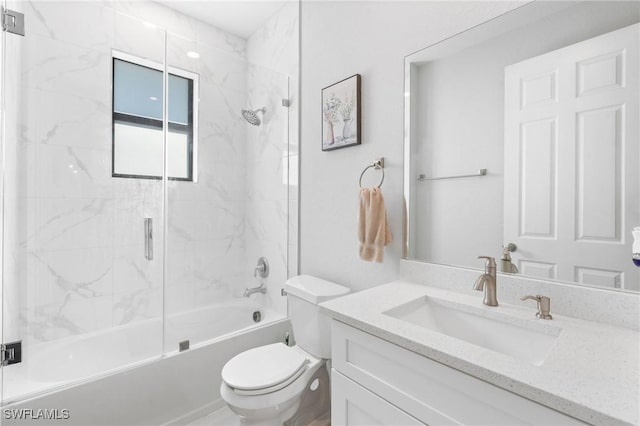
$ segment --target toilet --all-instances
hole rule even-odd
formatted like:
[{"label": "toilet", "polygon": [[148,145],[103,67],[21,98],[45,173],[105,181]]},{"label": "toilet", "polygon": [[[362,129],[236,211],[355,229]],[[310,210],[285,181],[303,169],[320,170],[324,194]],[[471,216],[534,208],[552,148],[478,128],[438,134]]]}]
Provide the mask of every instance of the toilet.
[{"label": "toilet", "polygon": [[[314,391],[318,384],[317,377],[325,371],[321,371],[331,354],[330,319],[319,312],[319,303],[347,294],[350,290],[343,286],[308,275],[301,275],[287,280],[285,288],[287,294],[289,314],[296,342],[294,346],[278,343],[257,347],[238,354],[226,363],[222,371],[221,396],[232,411],[238,415],[242,425],[281,425],[297,413],[304,391],[308,388]],[[314,398],[313,392],[305,396],[305,406],[308,398]]]}]

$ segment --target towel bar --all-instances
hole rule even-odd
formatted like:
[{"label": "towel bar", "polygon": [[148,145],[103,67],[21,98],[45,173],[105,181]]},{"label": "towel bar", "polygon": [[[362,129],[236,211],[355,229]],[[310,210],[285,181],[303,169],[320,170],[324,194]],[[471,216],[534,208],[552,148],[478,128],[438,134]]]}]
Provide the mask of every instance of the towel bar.
[{"label": "towel bar", "polygon": [[435,177],[428,178],[423,174],[418,175],[417,181],[428,181],[448,179],[452,179],[472,177],[482,176],[486,176],[487,172],[487,169],[479,169],[477,173],[476,174],[460,175],[451,176]]},{"label": "towel bar", "polygon": [[382,172],[382,177],[380,182],[377,186],[379,189],[384,181],[385,176],[384,167],[384,157],[380,157],[375,160],[374,163],[366,167],[362,172],[359,179],[359,187],[362,188],[362,179],[367,170],[373,167],[376,170],[381,170]]}]

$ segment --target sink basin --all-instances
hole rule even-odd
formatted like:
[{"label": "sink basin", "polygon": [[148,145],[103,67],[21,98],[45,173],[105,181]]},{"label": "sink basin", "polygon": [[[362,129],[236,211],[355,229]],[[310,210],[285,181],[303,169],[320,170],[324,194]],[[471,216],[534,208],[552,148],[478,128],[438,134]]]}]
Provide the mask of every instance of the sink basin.
[{"label": "sink basin", "polygon": [[537,327],[529,321],[525,321],[498,314],[483,309],[431,297],[422,297],[384,312],[384,314],[451,337],[506,355],[525,361],[537,366],[542,365],[557,340],[560,330],[546,325]]}]

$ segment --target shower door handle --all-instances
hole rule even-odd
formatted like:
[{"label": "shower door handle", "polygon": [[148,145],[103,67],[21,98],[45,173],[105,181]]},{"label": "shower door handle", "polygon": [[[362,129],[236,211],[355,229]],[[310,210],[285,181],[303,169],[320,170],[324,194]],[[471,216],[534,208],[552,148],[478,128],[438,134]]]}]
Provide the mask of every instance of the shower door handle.
[{"label": "shower door handle", "polygon": [[153,261],[153,223],[152,218],[145,218],[144,221],[145,245],[145,258],[149,261]]}]

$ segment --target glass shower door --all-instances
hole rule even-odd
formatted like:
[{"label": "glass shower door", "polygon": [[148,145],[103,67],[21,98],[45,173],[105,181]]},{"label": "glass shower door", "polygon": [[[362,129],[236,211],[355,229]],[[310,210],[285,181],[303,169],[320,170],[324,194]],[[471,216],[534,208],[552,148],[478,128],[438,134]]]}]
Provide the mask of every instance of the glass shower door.
[{"label": "glass shower door", "polygon": [[[166,211],[165,354],[253,327],[286,317],[286,299],[281,292],[287,277],[287,246],[289,172],[289,107],[289,81],[286,75],[254,64],[249,59],[247,40],[205,25],[198,25],[192,33],[167,32],[167,66],[170,73],[192,81],[193,89],[189,98],[169,88],[169,105],[182,104],[181,99],[190,99],[191,119],[175,117],[169,112],[170,124],[180,122],[194,131],[183,139],[191,155],[188,178],[176,179],[170,175],[167,182]],[[253,272],[260,257],[265,257],[269,265],[268,275],[263,277]],[[246,121],[242,110],[253,111],[258,120]],[[261,288],[264,292],[245,293],[246,288]],[[181,158],[171,152],[170,159]]]},{"label": "glass shower door", "polygon": [[2,317],[3,343],[21,342],[22,362],[3,367],[3,403],[11,402],[29,395],[107,373],[112,370],[162,355],[163,274],[163,235],[164,137],[163,130],[165,30],[137,17],[145,14],[129,5],[105,2],[7,1],[7,7],[25,13],[26,36],[4,34],[2,81],[3,124]]}]

